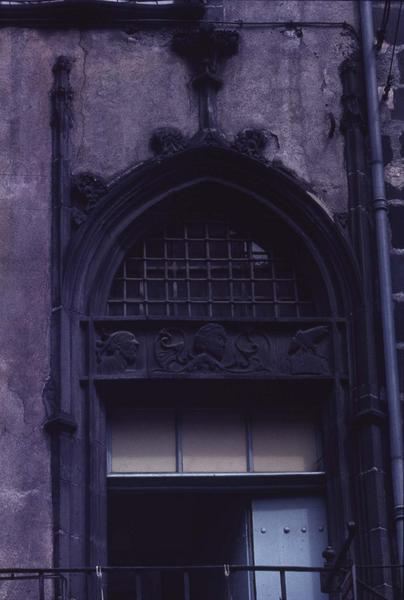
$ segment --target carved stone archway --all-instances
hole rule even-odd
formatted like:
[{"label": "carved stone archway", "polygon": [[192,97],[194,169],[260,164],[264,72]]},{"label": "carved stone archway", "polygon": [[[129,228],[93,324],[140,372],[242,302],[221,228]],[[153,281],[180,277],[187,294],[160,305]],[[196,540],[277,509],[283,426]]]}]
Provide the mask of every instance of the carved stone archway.
[{"label": "carved stone archway", "polygon": [[[349,350],[353,356],[358,332],[347,321],[355,303],[361,302],[355,262],[340,230],[317,201],[289,174],[259,162],[234,150],[203,145],[140,166],[109,187],[98,187],[103,191],[72,238],[67,250],[63,281],[60,348],[60,403],[57,411],[49,416],[48,426],[55,431],[54,483],[60,503],[56,504],[58,561],[62,564],[94,564],[106,561],[105,505],[105,410],[98,400],[97,386],[110,375],[102,357],[120,336],[129,337],[142,359],[136,363],[143,368],[141,377],[148,378],[154,374],[144,348],[162,340],[162,326],[152,322],[116,324],[102,312],[113,276],[133,237],[147,226],[148,215],[179,195],[192,197],[192,190],[205,185],[216,187],[218,201],[227,194],[238,198],[238,203],[249,202],[244,206],[249,212],[254,206],[258,214],[269,213],[284,223],[304,247],[321,275],[329,303],[329,315],[322,319],[279,326],[275,335],[267,322],[260,334],[283,348],[290,367],[282,373],[263,365],[264,355],[247,370],[249,378],[308,376],[308,372],[301,359],[299,338],[313,336],[314,347],[322,344],[322,352],[313,352],[310,377],[323,379],[329,396],[327,439],[331,449],[339,437],[346,435],[345,426],[351,381],[346,359]],[[341,522],[351,516],[349,495],[344,487],[347,475],[341,475],[347,468],[344,457],[338,456],[331,461],[328,473],[328,499],[340,507]],[[176,375],[192,376],[192,370],[175,362],[168,363],[160,362],[160,376],[168,369]],[[219,359],[217,369],[208,369],[209,377],[246,377],[235,368],[223,370]],[[229,344],[244,346],[246,331],[225,332]],[[131,377],[130,359],[123,358],[113,377]],[[197,336],[204,324],[186,323],[181,324],[184,335]],[[336,544],[344,533],[339,521],[331,525],[331,535]],[[215,361],[197,348],[189,359],[198,362],[206,355],[211,364]]]}]

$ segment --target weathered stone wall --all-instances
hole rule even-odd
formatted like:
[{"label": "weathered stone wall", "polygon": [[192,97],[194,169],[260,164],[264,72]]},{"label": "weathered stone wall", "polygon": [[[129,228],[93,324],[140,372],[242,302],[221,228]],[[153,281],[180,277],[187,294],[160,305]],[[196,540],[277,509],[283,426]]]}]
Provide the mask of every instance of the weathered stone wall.
[{"label": "weathered stone wall", "polygon": [[[230,138],[243,128],[252,126],[267,129],[270,139],[266,158],[277,160],[310,185],[315,193],[326,202],[331,210],[345,210],[347,198],[346,177],[344,172],[343,141],[338,128],[341,110],[340,103],[341,90],[338,69],[340,64],[354,49],[355,41],[348,31],[337,25],[343,21],[355,24],[353,6],[346,2],[233,2],[229,0],[220,6],[215,2],[210,15],[234,26],[240,31],[240,53],[228,61],[223,71],[224,85],[218,100],[218,124]],[[111,177],[150,157],[149,139],[155,127],[174,126],[191,136],[197,129],[197,101],[190,84],[191,75],[184,63],[170,51],[171,32],[167,29],[159,32],[136,32],[132,33],[91,31],[82,32],[79,41],[72,44],[69,53],[76,58],[72,79],[76,94],[74,138],[73,171],[88,170],[100,175]],[[285,27],[256,26],[252,23],[272,21],[324,21],[336,27],[305,27],[298,31]],[[241,18],[244,27],[238,27]]]},{"label": "weathered stone wall", "polygon": [[51,563],[52,556],[51,537],[51,499],[49,453],[49,443],[41,428],[44,417],[42,391],[49,373],[50,275],[50,165],[51,145],[49,125],[50,52],[43,56],[30,31],[7,30],[0,33],[0,95],[1,176],[0,181],[0,337],[1,341],[0,374],[1,429],[0,438],[0,510],[2,517],[2,531],[0,547],[0,566],[31,566]]},{"label": "weathered stone wall", "polygon": [[[50,454],[49,442],[41,427],[46,414],[41,395],[49,374],[50,276],[51,168],[50,89],[52,85],[52,67],[57,57],[63,54],[74,58],[71,78],[74,91],[74,118],[72,134],[72,172],[89,171],[110,179],[152,156],[148,141],[155,127],[172,126],[191,136],[198,128],[197,102],[190,84],[190,72],[184,62],[170,50],[171,31],[168,27],[157,30],[76,30],[56,31],[10,28],[0,30],[0,130],[1,134],[0,229],[0,283],[2,292],[0,330],[2,345],[0,368],[1,435],[0,439],[2,536],[0,546],[0,563],[4,566],[50,565],[52,557]],[[240,31],[240,53],[228,61],[223,71],[224,85],[218,100],[218,124],[230,138],[243,128],[252,126],[267,129],[270,139],[266,158],[278,161],[310,185],[314,193],[326,203],[330,211],[344,211],[348,202],[342,137],[339,131],[341,85],[337,68],[356,46],[352,33],[339,25],[343,20],[356,27],[355,2],[273,1],[210,1],[207,18],[222,20]],[[329,23],[325,26],[273,27],[263,22],[290,21]],[[400,151],[396,142],[394,160]]]}]

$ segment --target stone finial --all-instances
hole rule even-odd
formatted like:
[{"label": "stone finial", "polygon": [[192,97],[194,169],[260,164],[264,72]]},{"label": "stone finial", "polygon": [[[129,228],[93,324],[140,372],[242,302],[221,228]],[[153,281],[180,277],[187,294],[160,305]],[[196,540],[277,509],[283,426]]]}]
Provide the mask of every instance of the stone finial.
[{"label": "stone finial", "polygon": [[174,36],[172,42],[172,49],[180,56],[187,59],[193,64],[196,69],[196,79],[200,74],[208,72],[212,75],[217,71],[219,61],[230,58],[238,52],[239,44],[239,36],[238,32],[229,30],[216,30],[213,25],[202,25],[196,30],[177,32]]},{"label": "stone finial", "polygon": [[239,45],[239,36],[237,32],[228,30],[217,30],[213,25],[203,24],[197,29],[178,32],[173,35],[172,46],[173,51],[190,62],[193,71],[192,86],[198,91],[199,105],[199,130],[218,130],[217,119],[216,94],[222,85],[222,80],[218,75],[218,69],[219,63],[237,53]]}]

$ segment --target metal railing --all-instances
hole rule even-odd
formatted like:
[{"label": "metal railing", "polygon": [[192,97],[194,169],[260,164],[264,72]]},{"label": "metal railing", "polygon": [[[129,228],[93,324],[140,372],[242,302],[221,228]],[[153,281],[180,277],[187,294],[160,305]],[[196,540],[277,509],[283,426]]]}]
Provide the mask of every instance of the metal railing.
[{"label": "metal railing", "polygon": [[204,4],[203,0],[0,0],[0,5],[19,6],[17,5],[62,4],[78,4],[82,3],[89,4],[93,3],[96,4],[111,3],[128,4],[144,6],[144,5],[151,6],[166,6],[172,4]]},{"label": "metal railing", "polygon": [[[318,600],[326,597],[321,594],[331,593],[333,600],[387,600],[385,596],[364,581],[358,573],[366,567],[351,565],[348,569],[344,567],[338,570],[338,585],[334,585],[332,590],[325,588],[323,582],[336,571],[329,567],[249,565],[224,564],[226,565],[208,565],[107,567],[60,569],[0,569],[0,598],[15,599],[29,598],[33,600],[69,600],[74,597],[90,600],[112,600],[124,598],[130,598],[134,600],[160,600],[165,597],[174,597],[178,600],[193,600],[194,590],[198,589],[197,597],[201,598],[201,584],[206,590],[205,598],[226,600],[255,598],[258,600],[272,597],[281,600],[300,600],[303,592],[302,582],[305,576],[311,578],[311,587],[308,593],[303,594],[306,600]],[[396,565],[372,567],[393,570],[403,568]],[[296,587],[296,576],[300,576],[300,583]],[[244,575],[244,583],[239,577]]]},{"label": "metal railing", "polygon": [[2,11],[5,15],[28,16],[34,11],[39,14],[52,18],[59,13],[68,14],[74,13],[78,11],[86,11],[91,10],[94,14],[98,13],[103,14],[110,14],[112,10],[119,16],[129,16],[138,13],[151,15],[154,13],[168,14],[173,11],[177,12],[182,9],[191,15],[190,11],[194,11],[199,16],[203,13],[205,4],[203,0],[0,0],[0,6]]},{"label": "metal railing", "polygon": [[[67,600],[76,595],[72,590],[80,588],[85,591],[85,597],[94,600],[104,600],[125,597],[140,600],[155,600],[172,595],[175,588],[177,600],[192,600],[194,588],[204,586],[210,598],[221,598],[228,600],[235,596],[235,587],[240,584],[240,574],[244,575],[246,588],[269,587],[276,590],[276,597],[282,600],[293,600],[294,595],[289,595],[288,579],[298,574],[316,578],[315,595],[318,599],[321,593],[320,574],[330,570],[324,567],[278,566],[224,565],[147,566],[133,567],[104,567],[68,569],[0,569],[0,598],[5,590],[7,598],[18,598],[27,597],[39,600]],[[263,573],[268,577],[262,580]]]}]

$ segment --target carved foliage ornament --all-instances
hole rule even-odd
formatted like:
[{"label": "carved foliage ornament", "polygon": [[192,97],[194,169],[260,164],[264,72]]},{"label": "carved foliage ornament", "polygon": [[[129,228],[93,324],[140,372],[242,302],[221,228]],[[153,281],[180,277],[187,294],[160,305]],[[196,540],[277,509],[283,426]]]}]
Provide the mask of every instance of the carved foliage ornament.
[{"label": "carved foliage ornament", "polygon": [[257,160],[265,160],[264,151],[268,141],[268,138],[264,130],[257,129],[245,129],[236,136],[233,146],[235,150]]},{"label": "carved foliage ornament", "polygon": [[72,182],[72,219],[73,225],[77,227],[85,221],[90,213],[95,207],[98,201],[107,191],[107,186],[104,180],[100,177],[88,172],[83,172],[73,177]]},{"label": "carved foliage ornament", "polygon": [[188,141],[179,129],[166,127],[168,128],[160,128],[154,131],[150,143],[150,147],[155,154],[161,156],[168,156],[185,149],[187,145]]},{"label": "carved foliage ornament", "polygon": [[242,130],[236,137],[233,143],[229,142],[222,133],[216,130],[199,131],[196,135],[191,138],[187,138],[179,129],[173,128],[160,128],[155,130],[150,141],[150,146],[153,152],[159,157],[165,157],[170,156],[187,149],[201,147],[212,147],[212,146],[232,149],[258,161],[266,162],[264,152],[268,142],[268,135],[264,130],[251,128]]}]

